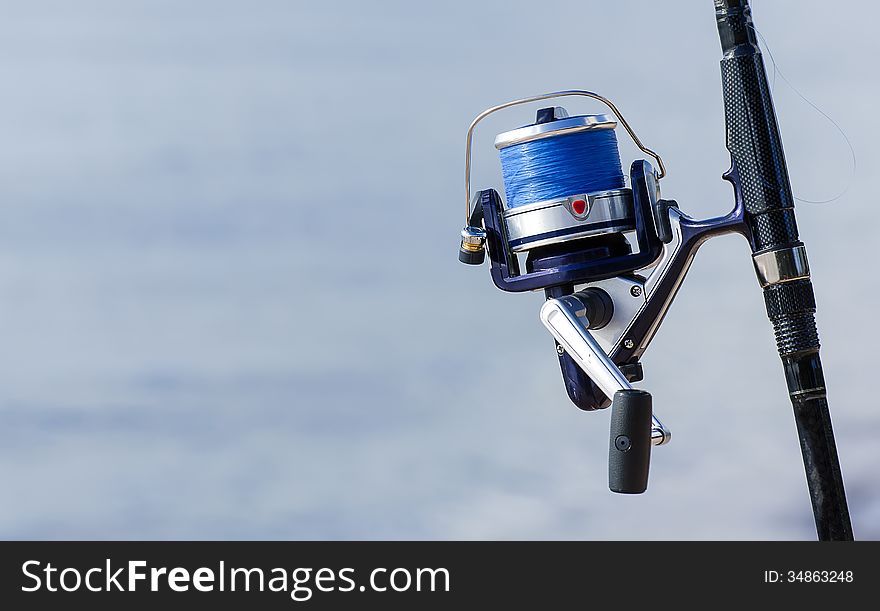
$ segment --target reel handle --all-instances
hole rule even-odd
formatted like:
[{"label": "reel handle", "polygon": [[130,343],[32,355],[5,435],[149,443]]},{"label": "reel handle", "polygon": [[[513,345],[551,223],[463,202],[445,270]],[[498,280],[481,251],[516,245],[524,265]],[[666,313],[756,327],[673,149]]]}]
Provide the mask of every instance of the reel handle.
[{"label": "reel handle", "polygon": [[652,441],[652,398],[649,392],[635,389],[624,389],[616,392],[613,397],[610,431],[608,468],[609,478],[609,487],[613,492],[627,494],[639,494],[646,491],[648,480]]},{"label": "reel handle", "polygon": [[612,401],[609,458],[609,488],[615,493],[638,494],[646,491],[651,449],[653,445],[662,445],[670,441],[671,433],[653,413],[651,395],[646,391],[634,389],[620,370],[597,343],[588,330],[592,325],[586,314],[592,315],[597,324],[601,323],[597,298],[589,299],[583,292],[573,295],[548,299],[542,307],[540,314],[541,321],[572,359]]}]

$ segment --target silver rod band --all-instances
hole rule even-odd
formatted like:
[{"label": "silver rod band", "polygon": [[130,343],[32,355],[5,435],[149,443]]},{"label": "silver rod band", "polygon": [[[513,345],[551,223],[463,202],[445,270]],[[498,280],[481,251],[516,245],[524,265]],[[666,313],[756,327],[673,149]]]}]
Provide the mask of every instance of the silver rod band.
[{"label": "silver rod band", "polygon": [[795,247],[769,251],[753,255],[753,260],[758,280],[762,288],[772,285],[811,277],[805,247],[801,245]]}]

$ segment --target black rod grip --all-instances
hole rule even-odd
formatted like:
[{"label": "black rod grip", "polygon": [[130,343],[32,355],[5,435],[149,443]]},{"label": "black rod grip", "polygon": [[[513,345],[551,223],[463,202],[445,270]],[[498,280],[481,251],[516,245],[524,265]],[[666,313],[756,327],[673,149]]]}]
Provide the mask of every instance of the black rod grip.
[{"label": "black rod grip", "polygon": [[612,404],[609,451],[609,487],[614,493],[639,494],[646,490],[648,481],[651,447],[652,409],[652,398],[648,392],[634,389],[616,391]]},{"label": "black rod grip", "polygon": [[738,175],[747,222],[751,230],[753,252],[796,245],[799,239],[794,214],[794,200],[771,94],[761,53],[759,49],[748,3],[744,0],[715,0],[716,18],[724,56],[721,62],[723,92],[727,133],[727,146]]}]

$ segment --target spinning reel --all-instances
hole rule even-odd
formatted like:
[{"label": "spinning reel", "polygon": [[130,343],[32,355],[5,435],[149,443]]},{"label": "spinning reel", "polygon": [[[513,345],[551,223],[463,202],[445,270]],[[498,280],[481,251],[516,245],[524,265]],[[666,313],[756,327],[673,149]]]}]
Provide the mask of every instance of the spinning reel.
[{"label": "spinning reel", "polygon": [[[661,198],[660,181],[666,173],[661,157],[645,146],[612,102],[592,91],[568,90],[520,99],[487,109],[476,117],[467,131],[465,178],[466,225],[461,234],[459,259],[466,264],[481,265],[488,251],[492,282],[507,292],[544,291],[546,297],[539,318],[554,338],[567,394],[578,408],[590,411],[612,406],[609,458],[609,488],[618,493],[640,493],[646,490],[652,446],[669,442],[670,432],[653,413],[650,394],[631,386],[642,378],[640,359],[665,316],[700,245],[712,236],[738,232],[749,241],[754,265],[783,365],[795,419],[819,538],[849,540],[853,537],[826,397],[815,319],[816,306],[804,244],[800,241],[794,213],[794,201],[770,91],[747,0],[713,0],[723,55],[721,67],[730,169],[722,176],[733,185],[735,205],[729,215],[698,221],[682,213],[674,200]],[[471,198],[471,148],[474,129],[486,116],[517,105],[575,96],[591,98],[605,104],[612,114],[571,116],[559,106],[540,108],[534,123],[498,135],[495,141],[501,160],[505,197],[493,190],[481,190]],[[630,165],[628,188],[621,166],[615,131],[620,124],[638,148],[657,164],[638,159]]]},{"label": "spinning reel", "polygon": [[[651,446],[667,444],[672,434],[652,412],[651,394],[631,386],[642,378],[640,359],[657,330],[687,272],[699,245],[712,236],[736,232],[747,235],[741,198],[737,197],[733,211],[726,216],[698,221],[683,214],[675,201],[661,198],[660,181],[666,172],[661,157],[645,146],[612,102],[592,91],[568,90],[512,101],[483,111],[472,123],[467,134],[466,171],[467,225],[462,231],[459,260],[472,266],[483,263],[488,250],[492,280],[499,289],[510,292],[543,290],[547,299],[539,312],[541,321],[554,338],[565,387],[572,402],[581,410],[592,411],[612,406],[609,458],[609,488],[616,493],[642,493],[647,487]],[[470,187],[471,146],[474,129],[485,117],[505,108],[539,101],[574,96],[593,98],[607,105],[615,119],[605,115],[570,116],[561,106],[538,109],[536,123],[498,135],[494,144],[501,152],[508,198],[506,203],[495,190],[480,190],[471,200]],[[654,159],[657,169],[644,159],[632,162],[628,189],[615,170],[621,166],[613,131],[620,123],[640,150]],[[590,156],[580,168],[560,168],[568,160],[551,157],[560,145],[567,158],[573,145]],[[554,197],[542,200],[542,189],[524,189],[515,180],[524,175],[530,183],[549,179]],[[592,148],[597,136],[612,146]],[[545,147],[535,152],[535,142]]]}]

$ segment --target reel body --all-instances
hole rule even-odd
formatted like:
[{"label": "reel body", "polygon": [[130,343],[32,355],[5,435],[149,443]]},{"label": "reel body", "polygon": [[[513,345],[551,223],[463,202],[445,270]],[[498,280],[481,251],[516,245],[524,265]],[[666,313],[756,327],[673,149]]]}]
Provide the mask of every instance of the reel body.
[{"label": "reel body", "polygon": [[[489,252],[493,282],[501,290],[519,292],[553,288],[613,277],[648,266],[659,257],[662,245],[653,222],[659,202],[656,174],[650,164],[644,161],[633,163],[630,173],[632,188],[625,188],[614,130],[617,124],[606,115],[569,116],[562,107],[538,109],[535,124],[497,135],[495,146],[500,151],[508,201],[506,206],[496,191],[482,191],[477,194],[466,231],[482,225]],[[638,249],[635,253],[623,235],[634,231]],[[527,253],[524,265],[518,258]]]},{"label": "reel body", "polygon": [[[505,208],[499,195],[494,190],[480,191],[474,208],[481,212],[490,261],[492,280],[499,289],[510,292],[531,291],[584,283],[625,274],[648,266],[660,256],[662,245],[653,226],[652,207],[660,204],[648,194],[653,170],[647,161],[634,162],[631,172],[633,188],[595,194],[577,194],[551,202],[541,208],[529,207],[524,213],[515,208]],[[623,234],[628,231],[635,231],[639,251],[634,252]],[[587,211],[580,217],[571,209],[580,201]],[[518,259],[518,253],[529,253],[523,266]]]},{"label": "reel body", "polygon": [[[650,446],[669,442],[670,432],[651,411],[651,395],[630,386],[644,377],[639,359],[653,337],[682,282],[698,247],[713,235],[736,232],[748,236],[735,168],[724,175],[735,187],[736,204],[731,214],[698,222],[681,213],[675,201],[661,199],[659,182],[665,172],[661,158],[643,145],[611,102],[591,92],[567,91],[503,104],[478,116],[468,133],[466,176],[469,221],[463,231],[459,259],[468,264],[482,264],[488,252],[491,278],[498,288],[507,292],[544,291],[546,300],[539,316],[556,341],[556,349],[567,394],[576,407],[589,412],[613,405],[609,449],[609,486],[615,492],[638,493],[646,490]],[[539,109],[536,123],[500,134],[494,143],[500,151],[508,203],[495,190],[481,190],[470,200],[470,146],[473,128],[486,114],[520,103],[561,95],[583,95],[604,101],[640,148],[656,159],[659,171],[646,159],[632,162],[626,188],[615,138],[607,136],[618,124],[606,115],[570,116],[560,107]],[[509,152],[516,147],[533,147],[537,141],[545,148],[516,157]],[[563,155],[556,155],[553,145],[562,144]],[[597,134],[602,140],[588,138]]]}]

